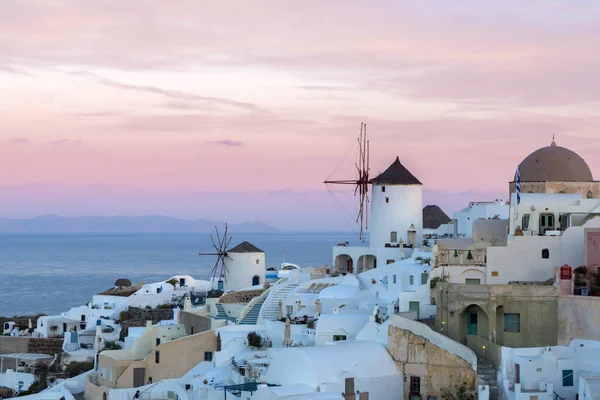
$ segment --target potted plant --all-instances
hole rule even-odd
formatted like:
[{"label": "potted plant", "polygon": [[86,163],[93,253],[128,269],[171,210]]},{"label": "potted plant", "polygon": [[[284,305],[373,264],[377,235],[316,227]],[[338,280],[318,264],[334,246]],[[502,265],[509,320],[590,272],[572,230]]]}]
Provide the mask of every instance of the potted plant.
[{"label": "potted plant", "polygon": [[594,280],[594,290],[592,293],[593,296],[600,296],[600,274],[598,273],[593,273],[591,274]]}]

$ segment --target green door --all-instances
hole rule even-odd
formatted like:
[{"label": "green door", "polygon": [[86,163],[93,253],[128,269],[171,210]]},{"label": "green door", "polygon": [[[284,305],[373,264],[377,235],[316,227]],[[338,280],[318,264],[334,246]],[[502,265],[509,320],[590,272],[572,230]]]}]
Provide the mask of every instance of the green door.
[{"label": "green door", "polygon": [[420,306],[419,308],[420,303],[418,302],[409,302],[409,310],[412,311],[416,311],[417,315],[417,319],[421,318],[420,317],[420,313],[419,312]]},{"label": "green door", "polygon": [[466,316],[467,320],[467,335],[476,335],[478,334],[477,323],[478,319],[477,318],[477,312],[468,312]]}]

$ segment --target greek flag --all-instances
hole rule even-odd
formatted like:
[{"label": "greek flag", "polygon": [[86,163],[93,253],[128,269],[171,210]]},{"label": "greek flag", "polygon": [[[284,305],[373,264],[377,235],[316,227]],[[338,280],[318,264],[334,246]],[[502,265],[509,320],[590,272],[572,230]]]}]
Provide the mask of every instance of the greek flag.
[{"label": "greek flag", "polygon": [[516,190],[517,204],[520,204],[520,193],[521,189],[520,184],[521,184],[520,171],[520,166],[518,166],[516,172]]}]

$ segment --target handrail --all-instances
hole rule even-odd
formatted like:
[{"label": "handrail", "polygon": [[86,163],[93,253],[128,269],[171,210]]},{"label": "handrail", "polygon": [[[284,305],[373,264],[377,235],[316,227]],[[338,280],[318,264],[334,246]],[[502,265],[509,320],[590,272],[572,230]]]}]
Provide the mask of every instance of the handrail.
[{"label": "handrail", "polygon": [[560,396],[555,392],[553,392],[554,396],[554,400],[566,400]]},{"label": "handrail", "polygon": [[239,317],[237,318],[236,322],[239,324],[245,317],[253,308],[254,306],[262,300],[264,302],[273,287],[274,286],[271,286],[268,288],[262,293],[258,296],[253,298],[242,310]]}]

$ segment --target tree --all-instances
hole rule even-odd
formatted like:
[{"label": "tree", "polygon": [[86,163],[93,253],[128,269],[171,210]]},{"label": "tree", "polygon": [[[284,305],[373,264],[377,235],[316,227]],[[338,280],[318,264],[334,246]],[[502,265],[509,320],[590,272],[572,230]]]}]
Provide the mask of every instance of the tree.
[{"label": "tree", "polygon": [[463,382],[460,386],[456,386],[455,389],[456,391],[454,393],[447,389],[442,389],[442,400],[477,400],[477,394],[472,390],[468,388],[466,382]]},{"label": "tree", "polygon": [[172,278],[168,280],[164,283],[170,284],[174,287],[172,288],[176,288],[179,283],[178,279]]}]

